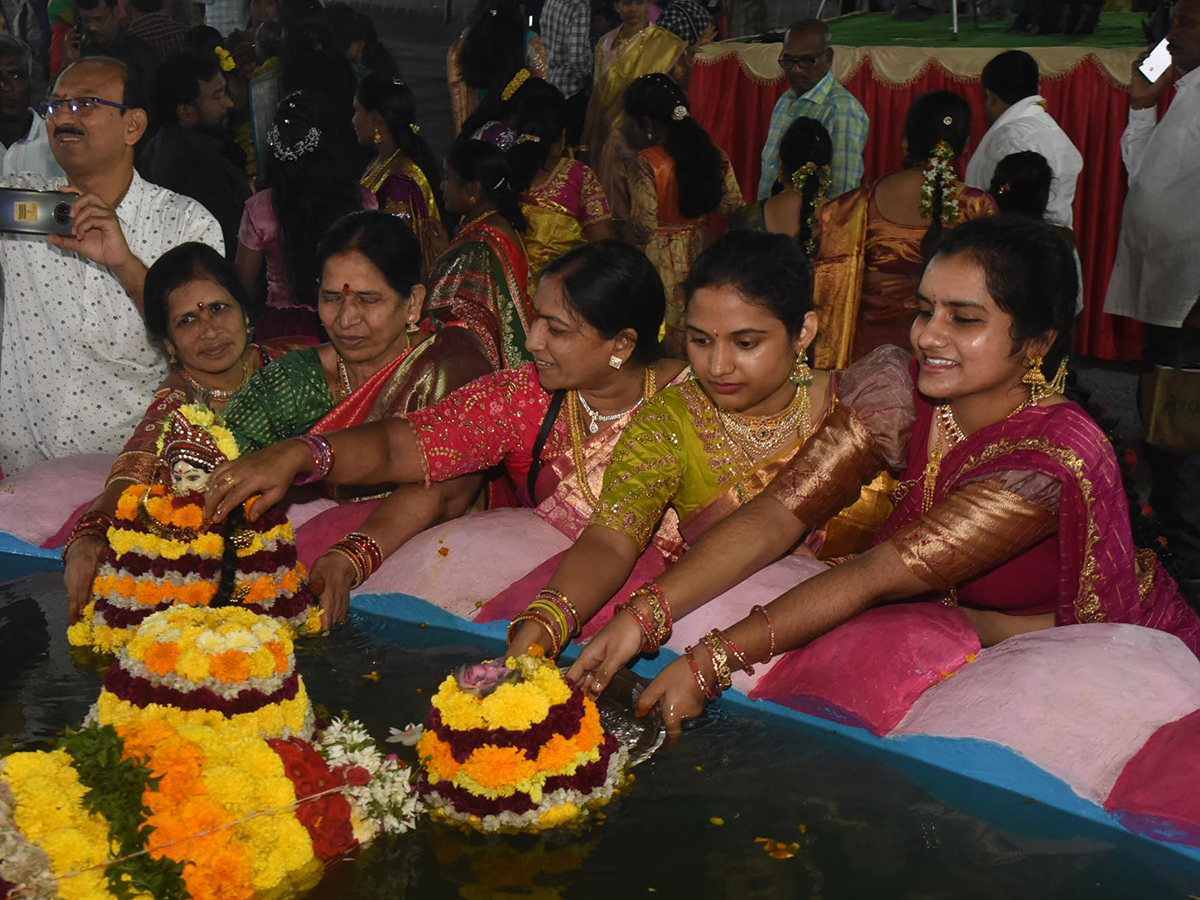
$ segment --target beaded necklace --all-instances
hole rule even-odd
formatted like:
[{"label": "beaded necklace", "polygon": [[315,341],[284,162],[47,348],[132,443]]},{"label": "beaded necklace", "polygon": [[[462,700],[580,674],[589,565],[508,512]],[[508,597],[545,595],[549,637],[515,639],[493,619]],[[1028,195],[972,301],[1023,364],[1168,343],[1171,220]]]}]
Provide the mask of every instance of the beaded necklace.
[{"label": "beaded necklace", "polygon": [[204,386],[181,366],[179,371],[182,378],[193,394],[197,402],[206,406],[211,406],[212,402],[227,403],[245,385],[252,371],[250,355],[243,353],[241,377],[238,384],[233,389],[223,390]]}]

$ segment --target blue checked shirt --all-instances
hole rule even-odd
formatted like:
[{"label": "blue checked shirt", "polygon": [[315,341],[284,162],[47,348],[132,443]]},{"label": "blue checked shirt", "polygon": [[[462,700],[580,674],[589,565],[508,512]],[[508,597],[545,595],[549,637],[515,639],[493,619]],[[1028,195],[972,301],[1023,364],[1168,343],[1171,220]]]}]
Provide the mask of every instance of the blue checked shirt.
[{"label": "blue checked shirt", "polygon": [[678,36],[689,46],[696,44],[707,28],[713,24],[712,15],[696,0],[674,0],[663,10],[656,23],[660,27],[670,31]]},{"label": "blue checked shirt", "polygon": [[799,96],[790,88],[779,98],[772,113],[767,140],[762,153],[762,172],[758,189],[758,199],[767,199],[778,176],[780,142],[785,132],[795,119],[802,116],[816,119],[825,126],[832,140],[831,182],[829,192],[831,198],[859,186],[863,176],[863,151],[868,137],[869,119],[862,105],[830,73],[806,94]]},{"label": "blue checked shirt", "polygon": [[542,10],[540,21],[541,36],[549,57],[548,64],[547,81],[559,89],[569,99],[587,87],[595,64],[595,50],[591,41],[591,9],[588,0],[547,0]]}]

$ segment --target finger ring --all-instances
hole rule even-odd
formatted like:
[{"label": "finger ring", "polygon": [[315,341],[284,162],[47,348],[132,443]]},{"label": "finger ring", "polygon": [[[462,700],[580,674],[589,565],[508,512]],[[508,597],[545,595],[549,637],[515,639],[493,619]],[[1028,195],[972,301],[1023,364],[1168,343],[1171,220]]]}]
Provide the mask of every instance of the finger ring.
[{"label": "finger ring", "polygon": [[230,474],[226,474],[223,479],[223,482],[231,487],[235,486],[236,480],[234,476]]}]

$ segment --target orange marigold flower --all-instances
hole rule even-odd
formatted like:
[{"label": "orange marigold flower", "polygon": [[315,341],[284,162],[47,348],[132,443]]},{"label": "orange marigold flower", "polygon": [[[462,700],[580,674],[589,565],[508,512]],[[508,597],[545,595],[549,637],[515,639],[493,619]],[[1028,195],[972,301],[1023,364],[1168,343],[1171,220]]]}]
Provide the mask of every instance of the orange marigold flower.
[{"label": "orange marigold flower", "polygon": [[156,675],[163,676],[174,670],[175,665],[180,653],[180,647],[174,643],[163,643],[155,642],[148,647],[144,654],[143,661],[147,668]]},{"label": "orange marigold flower", "polygon": [[493,745],[486,745],[473,751],[462,767],[462,773],[486,789],[500,791],[536,775],[538,771],[538,765],[526,756],[521,749],[513,747],[497,747]]},{"label": "orange marigold flower", "polygon": [[417,747],[418,756],[427,760],[427,769],[441,779],[452,780],[462,766],[454,757],[450,745],[436,736],[431,730],[425,730],[418,742]]},{"label": "orange marigold flower", "polygon": [[274,579],[266,575],[260,575],[253,583],[245,598],[244,602],[248,604],[257,603],[272,599],[276,596],[276,592]]},{"label": "orange marigold flower", "polygon": [[274,666],[276,674],[283,674],[287,671],[288,665],[288,656],[282,644],[278,641],[273,640],[266,643],[264,646],[271,654],[274,659]]},{"label": "orange marigold flower", "polygon": [[242,651],[230,650],[213,657],[210,664],[212,676],[225,683],[238,683],[246,680],[250,675],[250,656]]}]

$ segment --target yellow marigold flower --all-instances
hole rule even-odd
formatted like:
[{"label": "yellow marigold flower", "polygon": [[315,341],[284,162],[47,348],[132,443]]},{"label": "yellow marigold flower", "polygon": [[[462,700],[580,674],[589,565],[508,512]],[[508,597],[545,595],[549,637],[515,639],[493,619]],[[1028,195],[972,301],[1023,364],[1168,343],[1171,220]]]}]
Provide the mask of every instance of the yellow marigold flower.
[{"label": "yellow marigold flower", "polygon": [[182,651],[176,665],[176,672],[182,677],[194,682],[200,682],[210,675],[210,657],[194,647]]},{"label": "yellow marigold flower", "polygon": [[275,660],[269,650],[261,649],[251,655],[249,663],[251,676],[257,678],[266,678],[271,676],[275,671]]},{"label": "yellow marigold flower", "polygon": [[490,728],[502,728],[512,730],[524,730],[541,721],[548,715],[550,704],[544,692],[533,683],[502,684],[482,702],[482,712]]},{"label": "yellow marigold flower", "polygon": [[580,814],[580,810],[574,803],[565,803],[548,809],[539,816],[537,821],[539,826],[543,828],[553,828],[576,819]]}]

